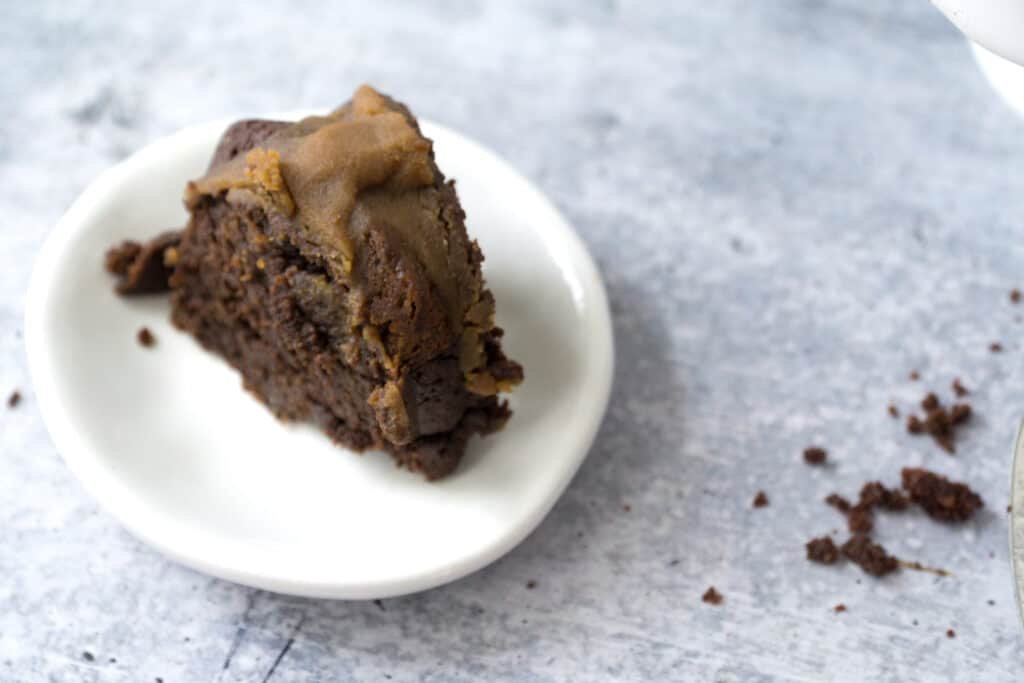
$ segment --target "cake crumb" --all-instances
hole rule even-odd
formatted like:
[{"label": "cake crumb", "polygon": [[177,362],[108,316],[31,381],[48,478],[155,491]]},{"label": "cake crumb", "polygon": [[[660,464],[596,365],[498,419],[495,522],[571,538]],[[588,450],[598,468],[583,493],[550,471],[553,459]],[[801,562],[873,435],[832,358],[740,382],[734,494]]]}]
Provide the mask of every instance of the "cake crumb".
[{"label": "cake crumb", "polygon": [[752,506],[755,508],[760,508],[765,507],[769,504],[769,500],[766,494],[762,491],[758,491],[753,500]]},{"label": "cake crumb", "polygon": [[830,565],[835,564],[839,559],[840,555],[839,550],[831,538],[827,536],[817,538],[813,539],[806,544],[807,560],[821,564]]},{"label": "cake crumb", "polygon": [[1003,345],[999,342],[992,342],[989,346],[989,350],[994,353],[998,353],[1003,351]]},{"label": "cake crumb", "polygon": [[1017,288],[1012,288],[1009,293],[1009,298],[1011,302],[1015,304],[1020,302],[1022,296],[1021,291]]},{"label": "cake crumb", "polygon": [[833,609],[835,613],[842,613],[847,611],[845,604],[841,603],[840,603],[836,605]]},{"label": "cake crumb", "polygon": [[890,404],[887,409],[889,414],[892,418],[899,418],[900,414],[899,410],[896,405]]},{"label": "cake crumb", "polygon": [[835,508],[841,513],[846,514],[850,512],[852,506],[846,498],[836,493],[831,493],[825,499],[825,503]]},{"label": "cake crumb", "polygon": [[9,396],[7,400],[7,405],[10,410],[16,407],[20,404],[22,397],[20,391],[14,390]]},{"label": "cake crumb", "polygon": [[712,585],[702,596],[702,601],[709,604],[717,606],[723,602],[724,596],[717,591]]},{"label": "cake crumb", "polygon": [[140,345],[146,348],[151,348],[156,344],[156,339],[148,327],[141,327],[137,334],[137,340]]},{"label": "cake crumb", "polygon": [[962,384],[960,378],[955,378],[952,383],[951,387],[954,393],[958,397],[963,397],[969,394],[969,390]]},{"label": "cake crumb", "polygon": [[962,522],[970,518],[983,504],[982,499],[965,484],[954,482],[942,476],[921,468],[904,468],[901,473],[903,487],[908,493],[911,500],[922,508],[932,518],[946,522]]},{"label": "cake crumb", "polygon": [[530,590],[531,590],[537,587],[537,583],[536,581],[531,579],[526,582],[526,588]]},{"label": "cake crumb", "polygon": [[956,632],[952,629],[948,629],[946,632],[947,639],[948,638],[952,639],[956,637]]},{"label": "cake crumb", "polygon": [[85,661],[90,662],[95,661],[95,656],[89,651],[82,651],[82,657]]},{"label": "cake crumb", "polygon": [[127,240],[111,248],[106,252],[104,262],[104,267],[110,274],[122,277],[126,275],[129,269],[142,250],[142,245],[136,241]]},{"label": "cake crumb", "polygon": [[968,420],[972,414],[971,405],[964,403],[956,403],[947,409],[934,393],[928,393],[921,402],[921,406],[925,413],[923,419],[913,414],[908,416],[906,426],[909,433],[916,435],[929,434],[941,448],[951,454],[955,452],[954,441],[954,435],[957,427]]},{"label": "cake crumb", "polygon": [[827,451],[822,448],[813,446],[806,448],[803,452],[803,457],[806,463],[812,465],[820,465],[826,462],[827,458]]},{"label": "cake crumb", "polygon": [[856,534],[843,544],[841,548],[843,555],[856,564],[864,571],[870,575],[880,577],[895,571],[899,568],[899,563],[896,558],[888,554],[882,546],[870,540],[869,536],[862,534]]},{"label": "cake crumb", "polygon": [[859,495],[859,505],[864,505],[870,507],[879,507],[891,511],[904,511],[911,503],[901,491],[894,489],[889,489],[880,482],[875,481],[866,483],[862,488]]},{"label": "cake crumb", "polygon": [[986,601],[989,606],[993,606],[995,605],[995,601],[991,599],[990,599]]},{"label": "cake crumb", "polygon": [[916,381],[920,379],[920,374],[918,371],[914,370],[909,373],[909,379],[912,381]]},{"label": "cake crumb", "polygon": [[871,506],[858,503],[848,512],[848,528],[851,533],[860,534],[866,534],[871,532],[874,526],[873,517]]},{"label": "cake crumb", "polygon": [[630,513],[632,509],[630,504],[624,504],[623,506],[623,510],[628,513],[629,511]]}]

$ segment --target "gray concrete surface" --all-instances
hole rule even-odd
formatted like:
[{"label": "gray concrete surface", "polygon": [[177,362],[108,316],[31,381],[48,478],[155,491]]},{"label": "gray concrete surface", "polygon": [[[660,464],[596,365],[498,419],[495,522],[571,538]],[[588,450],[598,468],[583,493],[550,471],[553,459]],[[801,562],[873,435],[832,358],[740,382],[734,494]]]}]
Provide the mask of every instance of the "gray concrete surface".
[{"label": "gray concrete surface", "polygon": [[[1009,454],[1015,423],[1022,414],[1020,316],[1006,292],[1024,281],[1023,122],[998,100],[979,75],[964,41],[925,0],[722,2],[377,2],[369,3],[6,3],[0,25],[0,392],[21,388],[23,405],[0,413],[0,681],[464,681],[671,680],[698,681],[1013,681],[1024,658],[1005,549]],[[365,80],[498,151],[550,195],[576,226],[602,268],[614,310],[618,362],[611,408],[591,454],[558,506],[528,540],[496,564],[447,587],[378,604],[303,600],[254,591],[185,570],[131,538],[88,498],[54,451],[35,406],[21,338],[23,299],[34,254],[63,210],[97,173],[146,143],[191,123],[229,115],[335,104]],[[918,513],[881,518],[879,537],[895,554],[952,570],[950,579],[910,571],[876,582],[852,567],[824,568],[805,562],[803,542],[842,524],[819,500],[834,489],[852,495],[867,478],[895,482],[902,465],[920,463],[971,483],[986,499],[986,513],[962,528],[943,528]],[[927,387],[947,392],[954,375],[970,387],[977,414],[954,458],[907,434],[884,411],[889,402],[911,407]],[[835,466],[810,470],[798,455],[812,441],[829,447]],[[717,609],[699,600],[711,583],[726,596]],[[750,509],[758,488],[770,495],[770,507]]]}]

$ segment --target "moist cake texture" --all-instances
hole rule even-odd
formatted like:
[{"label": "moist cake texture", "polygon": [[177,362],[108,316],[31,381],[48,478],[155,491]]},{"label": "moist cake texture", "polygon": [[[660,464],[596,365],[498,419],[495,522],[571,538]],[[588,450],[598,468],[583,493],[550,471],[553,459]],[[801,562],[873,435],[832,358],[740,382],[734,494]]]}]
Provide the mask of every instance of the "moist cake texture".
[{"label": "moist cake texture", "polygon": [[467,235],[455,187],[436,166],[430,140],[424,137],[408,108],[364,85],[349,102],[327,116],[307,118],[295,123],[260,120],[239,121],[225,132],[205,175],[188,184],[184,197],[191,218],[172,249],[172,321],[240,371],[244,385],[281,419],[314,422],[337,442],[355,450],[384,449],[401,465],[435,480],[454,471],[471,436],[501,429],[511,412],[498,395],[522,381],[523,369],[501,352],[502,330],[494,324],[494,300],[481,275],[482,252]]}]

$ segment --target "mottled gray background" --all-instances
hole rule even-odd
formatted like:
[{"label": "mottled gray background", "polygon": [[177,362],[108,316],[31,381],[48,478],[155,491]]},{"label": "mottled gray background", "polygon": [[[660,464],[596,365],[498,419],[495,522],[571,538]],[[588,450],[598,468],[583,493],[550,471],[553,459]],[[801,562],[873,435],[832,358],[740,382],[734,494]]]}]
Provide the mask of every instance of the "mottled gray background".
[{"label": "mottled gray background", "polygon": [[[297,2],[261,5],[187,2],[144,10],[143,3],[5,2],[0,23],[0,392],[22,388],[23,406],[0,414],[0,681],[255,681],[382,680],[1011,681],[1024,660],[1005,548],[1009,450],[1016,419],[1024,412],[1019,316],[1006,291],[1023,283],[1023,122],[998,100],[979,75],[964,41],[925,0],[598,2],[375,1],[371,3]],[[21,338],[23,299],[33,255],[62,211],[98,172],[149,142],[190,123],[231,115],[335,104],[364,80],[400,97],[422,114],[482,140],[540,185],[572,220],[604,271],[615,318],[617,369],[610,411],[593,451],[562,500],[532,537],[495,565],[442,589],[377,604],[293,599],[228,584],[177,566],[128,536],[86,496],[52,447],[35,406]],[[989,503],[985,515],[961,528],[943,528],[917,513],[883,518],[880,537],[894,553],[950,569],[952,579],[908,572],[875,582],[850,566],[833,570],[806,563],[803,541],[841,525],[819,499],[834,488],[851,494],[869,477],[893,482],[907,463],[923,463],[975,486]],[[954,459],[908,434],[884,413],[889,401],[911,406],[926,386],[944,390],[955,375],[972,388],[977,414]],[[801,464],[798,453],[811,441],[828,446],[836,465],[818,471]],[[727,596],[718,609],[699,601],[709,583]],[[752,511],[749,501],[759,487],[770,495],[771,507]],[[986,350],[993,339],[1006,345],[1002,355]]]}]

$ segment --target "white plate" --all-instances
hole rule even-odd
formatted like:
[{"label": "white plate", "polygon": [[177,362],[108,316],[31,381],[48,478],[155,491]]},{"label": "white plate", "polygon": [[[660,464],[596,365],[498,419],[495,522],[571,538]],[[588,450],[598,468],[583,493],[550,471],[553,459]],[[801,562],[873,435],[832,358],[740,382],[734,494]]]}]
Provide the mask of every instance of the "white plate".
[{"label": "white plate", "polygon": [[[201,174],[227,120],[188,128],[150,146],[97,178],[57,224],[37,259],[26,304],[26,339],[37,398],[54,443],[85,488],[132,533],[183,564],[228,580],[283,593],[332,598],[380,598],[426,589],[462,577],[507,553],[538,525],[575,474],[593,440],[609,398],[613,360],[611,324],[606,297],[597,269],[571,227],[537,189],[492,153],[443,126],[422,122],[425,134],[434,139],[439,167],[457,181],[471,236],[478,239],[486,256],[485,275],[497,299],[498,323],[507,330],[505,349],[525,366],[526,380],[511,398],[515,415],[503,433],[473,441],[457,473],[435,484],[395,467],[384,453],[356,455],[336,447],[312,427],[283,425],[243,389],[236,371],[170,325],[166,297],[126,300],[115,296],[101,262],[106,248],[123,238],[143,239],[186,222],[180,196],[186,181]],[[143,349],[134,337],[141,326],[148,326],[158,339],[155,349]]]}]

